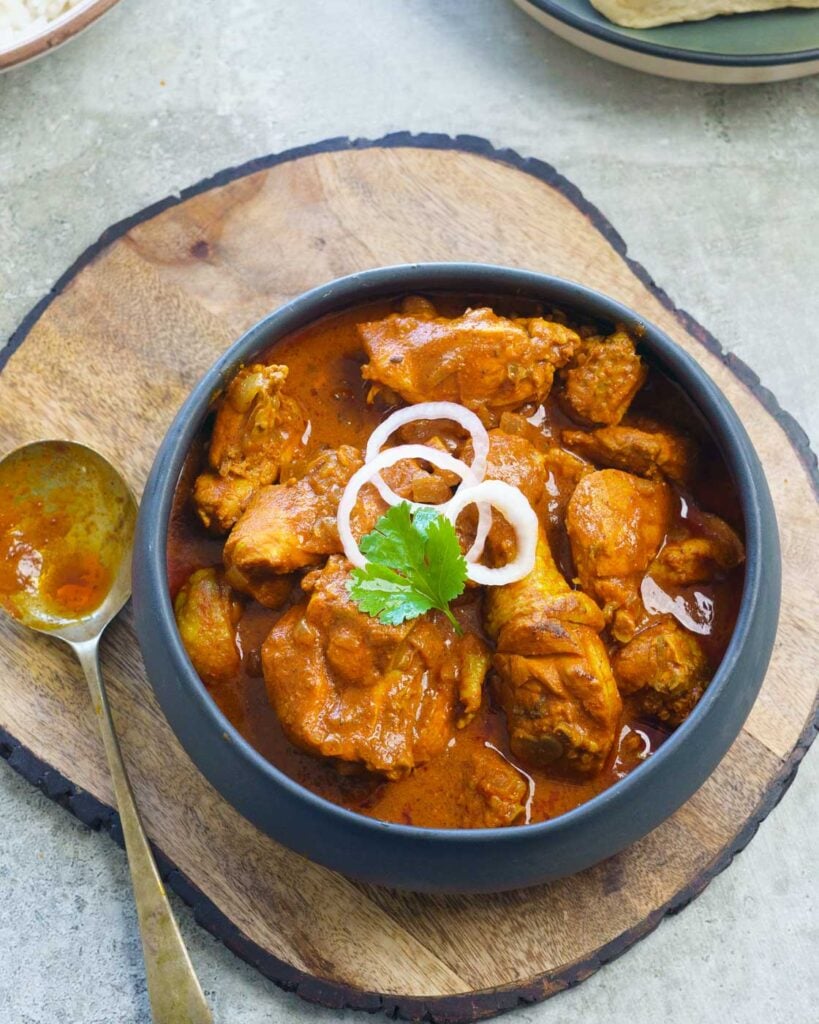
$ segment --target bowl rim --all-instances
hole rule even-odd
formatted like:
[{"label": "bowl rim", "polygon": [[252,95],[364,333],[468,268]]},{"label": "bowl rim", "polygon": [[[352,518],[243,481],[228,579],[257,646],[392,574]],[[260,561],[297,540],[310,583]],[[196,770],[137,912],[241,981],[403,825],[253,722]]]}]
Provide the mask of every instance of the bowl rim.
[{"label": "bowl rim", "polygon": [[22,65],[55,49],[82,32],[121,0],[79,0],[73,6],[59,15],[34,34],[23,33],[19,41],[0,47],[0,71],[8,70]]},{"label": "bowl rim", "polygon": [[[664,767],[715,710],[749,636],[761,598],[763,527],[754,469],[757,458],[747,434],[731,404],[699,364],[658,327],[617,300],[580,283],[531,270],[468,262],[434,262],[393,265],[360,271],[317,286],[288,301],[244,332],[214,363],[193,388],[172,421],[158,449],[141,501],[138,534],[147,540],[135,549],[135,557],[146,556],[141,565],[147,600],[157,601],[155,611],[168,643],[169,671],[177,675],[188,698],[194,700],[245,762],[273,784],[320,813],[374,835],[383,833],[429,843],[507,843],[559,834],[601,814],[613,805],[625,803]],[[432,828],[382,821],[343,807],[310,791],[269,761],[240,734],[209,694],[186,653],[176,625],[168,584],[166,553],[172,503],[184,461],[216,394],[222,390],[244,358],[265,350],[289,334],[330,314],[382,297],[413,292],[471,291],[488,296],[534,298],[533,292],[542,290],[542,298],[609,322],[624,323],[639,332],[640,338],[704,417],[733,476],[744,520],[746,556],[744,585],[736,622],[724,655],[707,689],[692,713],[644,763],[604,791],[554,819],[507,828]],[[457,278],[471,278],[468,286],[451,284]],[[549,291],[560,291],[561,298],[549,298]]]}]

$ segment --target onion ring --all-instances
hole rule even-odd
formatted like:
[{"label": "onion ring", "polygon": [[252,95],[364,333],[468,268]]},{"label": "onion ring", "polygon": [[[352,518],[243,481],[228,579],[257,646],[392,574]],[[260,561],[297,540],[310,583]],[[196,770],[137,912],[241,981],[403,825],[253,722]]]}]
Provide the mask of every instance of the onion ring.
[{"label": "onion ring", "polygon": [[[470,467],[479,483],[485,476],[489,444],[489,437],[486,429],[477,415],[466,407],[452,402],[425,402],[398,409],[377,426],[369,438],[365,453],[365,462],[371,462],[392,434],[402,426],[415,421],[445,419],[454,422],[471,435],[474,456]],[[391,489],[378,474],[372,481],[385,501],[391,506],[404,500]]]},{"label": "onion ring", "polygon": [[[350,516],[362,487],[373,480],[374,475],[384,469],[406,459],[418,459],[430,462],[440,468],[457,474],[466,486],[463,492],[473,490],[478,483],[471,468],[461,461],[446,453],[424,445],[412,444],[399,446],[382,451],[353,474],[346,486],[338,506],[337,519],[339,535],[345,555],[354,566],[363,568],[367,563],[359,548],[350,526]],[[430,506],[408,501],[411,508],[428,507],[438,507],[443,514],[461,491],[460,487],[449,503],[439,506]],[[399,497],[397,503],[407,500]]]},{"label": "onion ring", "polygon": [[460,513],[467,505],[485,503],[501,511],[515,531],[517,543],[517,553],[513,560],[502,567],[492,568],[474,563],[468,563],[466,576],[475,583],[492,586],[499,586],[518,581],[530,573],[534,567],[539,527],[537,515],[522,492],[513,486],[497,480],[485,480],[477,485],[460,488],[442,510],[454,525]]},{"label": "onion ring", "polygon": [[[440,401],[421,403],[398,409],[377,426],[369,438],[365,452],[365,464],[372,461],[392,434],[402,426],[414,421],[444,419],[454,422],[471,435],[473,454],[471,466],[477,484],[484,479],[489,449],[489,435],[484,425],[474,412],[457,403]],[[479,516],[475,538],[465,557],[468,562],[477,562],[482,555],[491,524],[491,511],[486,503],[479,503],[478,508]],[[378,472],[372,479],[382,498],[388,505],[393,506],[405,500],[389,487]],[[415,507],[444,507],[421,503],[414,503]]]}]

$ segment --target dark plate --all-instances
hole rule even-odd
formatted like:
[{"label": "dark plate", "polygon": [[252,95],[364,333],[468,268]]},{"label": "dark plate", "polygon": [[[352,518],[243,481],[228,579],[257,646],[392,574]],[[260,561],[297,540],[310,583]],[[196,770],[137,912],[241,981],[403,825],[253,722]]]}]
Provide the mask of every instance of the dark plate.
[{"label": "dark plate", "polygon": [[739,14],[646,29],[629,29],[613,23],[595,9],[588,0],[513,0],[527,13],[567,40],[600,56],[636,69],[673,77],[703,81],[749,83],[798,77],[819,72],[819,11],[792,8],[747,14]]}]

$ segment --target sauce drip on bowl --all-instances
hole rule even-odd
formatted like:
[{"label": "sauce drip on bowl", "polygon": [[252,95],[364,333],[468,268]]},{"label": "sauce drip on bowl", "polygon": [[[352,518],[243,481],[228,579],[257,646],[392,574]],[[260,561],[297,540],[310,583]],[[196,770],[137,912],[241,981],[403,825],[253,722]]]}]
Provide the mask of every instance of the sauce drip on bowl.
[{"label": "sauce drip on bowl", "polygon": [[28,444],[0,463],[0,606],[15,618],[38,629],[53,629],[93,614],[105,600],[123,556],[124,520],[134,517],[133,503],[123,484],[113,478],[106,463],[91,450],[73,443]]}]

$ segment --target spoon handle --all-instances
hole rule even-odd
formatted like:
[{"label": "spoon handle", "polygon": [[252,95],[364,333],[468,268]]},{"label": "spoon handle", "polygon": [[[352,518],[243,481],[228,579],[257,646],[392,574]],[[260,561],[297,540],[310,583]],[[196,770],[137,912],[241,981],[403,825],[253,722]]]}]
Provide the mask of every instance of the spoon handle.
[{"label": "spoon handle", "polygon": [[104,743],[123,832],[132,881],[143,947],[148,991],[154,1024],[212,1024],[212,1017],[171,909],[140,819],[115,732],[99,664],[98,637],[87,642],[71,644],[85,673]]}]

